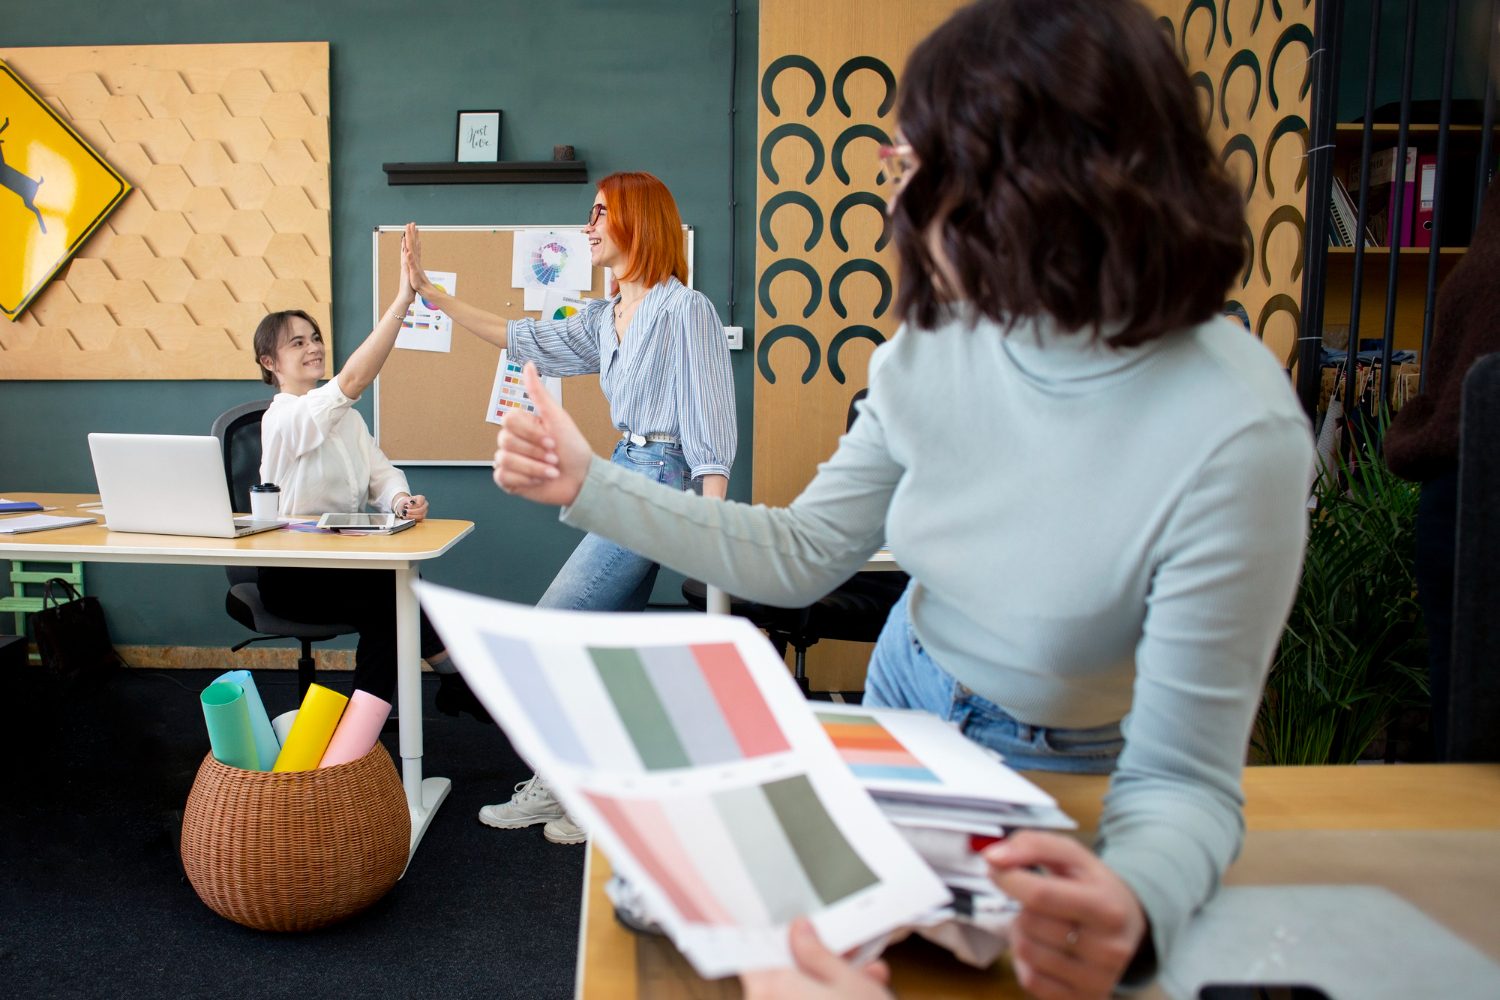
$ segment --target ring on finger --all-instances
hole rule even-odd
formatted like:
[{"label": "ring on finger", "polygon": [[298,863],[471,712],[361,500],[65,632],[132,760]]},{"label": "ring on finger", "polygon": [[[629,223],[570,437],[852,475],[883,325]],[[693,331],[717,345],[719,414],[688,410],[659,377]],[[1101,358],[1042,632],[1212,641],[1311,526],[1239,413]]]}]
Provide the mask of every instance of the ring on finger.
[{"label": "ring on finger", "polygon": [[1079,935],[1077,927],[1073,927],[1068,930],[1065,939],[1065,952],[1072,955],[1079,941]]}]

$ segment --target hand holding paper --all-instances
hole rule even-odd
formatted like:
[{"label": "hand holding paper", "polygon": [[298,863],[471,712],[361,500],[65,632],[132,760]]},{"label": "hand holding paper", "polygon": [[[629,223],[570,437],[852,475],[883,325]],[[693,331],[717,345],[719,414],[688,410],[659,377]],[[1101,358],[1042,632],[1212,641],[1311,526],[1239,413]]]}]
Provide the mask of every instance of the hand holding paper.
[{"label": "hand holding paper", "polygon": [[794,921],[789,931],[789,945],[796,967],[744,973],[741,977],[744,1000],[891,1000],[892,995],[886,987],[889,981],[890,970],[882,960],[856,968],[827,949],[817,937],[816,931],[807,920]]}]

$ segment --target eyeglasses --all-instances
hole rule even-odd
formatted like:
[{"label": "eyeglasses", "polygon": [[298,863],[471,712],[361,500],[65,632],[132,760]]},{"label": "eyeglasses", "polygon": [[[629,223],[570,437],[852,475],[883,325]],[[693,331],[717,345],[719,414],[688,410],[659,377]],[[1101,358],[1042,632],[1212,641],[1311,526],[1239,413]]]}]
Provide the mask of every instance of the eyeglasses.
[{"label": "eyeglasses", "polygon": [[607,215],[607,209],[605,205],[600,203],[594,203],[590,209],[588,221],[588,225],[593,226],[597,225],[601,217]]},{"label": "eyeglasses", "polygon": [[877,154],[883,169],[893,186],[894,190],[898,192],[902,189],[921,164],[910,144],[903,143],[896,145],[882,145],[878,147]]}]

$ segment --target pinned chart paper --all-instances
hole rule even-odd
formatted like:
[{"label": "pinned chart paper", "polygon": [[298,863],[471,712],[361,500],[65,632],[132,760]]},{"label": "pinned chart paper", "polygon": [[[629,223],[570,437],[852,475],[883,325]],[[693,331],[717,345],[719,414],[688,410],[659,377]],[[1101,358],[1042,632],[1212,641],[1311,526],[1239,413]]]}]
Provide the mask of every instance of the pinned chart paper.
[{"label": "pinned chart paper", "polygon": [[[524,389],[523,366],[509,359],[507,350],[501,349],[496,374],[485,418],[487,422],[500,425],[506,412],[517,409],[535,413],[537,409]],[[544,377],[543,382],[548,392],[560,403],[562,398],[561,378]]]},{"label": "pinned chart paper", "polygon": [[748,970],[790,965],[786,924],[807,915],[828,947],[843,952],[912,923],[952,899],[938,878],[887,820],[846,768],[768,640],[743,619],[693,614],[638,616],[538,610],[418,582],[418,596],[471,688],[624,878],[640,891],[649,911],[701,975],[713,978]]},{"label": "pinned chart paper", "polygon": [[580,289],[593,287],[591,257],[587,236],[580,230],[517,230],[514,235],[512,262],[512,282],[514,287],[526,289]]},{"label": "pinned chart paper", "polygon": [[[433,304],[418,296],[406,313],[394,347],[401,349],[450,353],[453,321]],[[425,271],[427,278],[450,295],[456,295],[456,272]]]},{"label": "pinned chart paper", "polygon": [[524,307],[526,311],[540,312],[542,320],[559,320],[566,319],[582,310],[584,302],[581,291],[567,290],[558,290],[547,288],[526,288],[524,292]]},{"label": "pinned chart paper", "polygon": [[586,306],[588,300],[582,298],[580,292],[549,290],[544,293],[540,308],[543,320],[565,320],[581,312]]}]

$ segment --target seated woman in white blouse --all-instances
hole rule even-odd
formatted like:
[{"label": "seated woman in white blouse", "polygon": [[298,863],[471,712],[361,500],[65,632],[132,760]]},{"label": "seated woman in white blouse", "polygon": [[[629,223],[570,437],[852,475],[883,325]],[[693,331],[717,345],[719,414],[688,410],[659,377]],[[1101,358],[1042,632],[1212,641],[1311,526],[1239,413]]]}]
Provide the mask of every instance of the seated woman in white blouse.
[{"label": "seated woman in white blouse", "polygon": [[[373,439],[361,415],[351,407],[374,380],[389,355],[414,294],[404,268],[396,298],[367,339],[351,355],[337,376],[320,386],[327,350],[316,321],[300,309],[271,313],[258,325],[253,341],[263,380],[279,389],[263,418],[261,480],[281,487],[280,515],[287,516],[362,512],[367,506],[414,520],[423,520],[429,507],[425,496],[412,495],[404,473],[392,465]],[[389,571],[277,567],[259,570],[259,589],[266,608],[274,614],[307,623],[342,622],[359,627],[354,686],[390,702],[396,681],[396,619],[394,574]],[[421,621],[421,654],[442,677],[437,707],[451,716],[464,708],[485,722],[490,720],[449,662],[441,642],[423,614]]]}]

